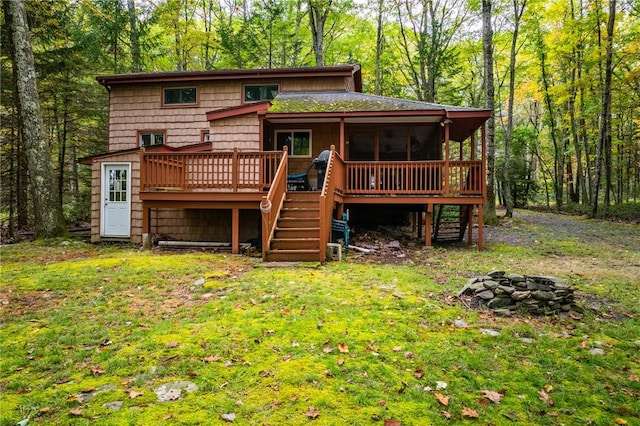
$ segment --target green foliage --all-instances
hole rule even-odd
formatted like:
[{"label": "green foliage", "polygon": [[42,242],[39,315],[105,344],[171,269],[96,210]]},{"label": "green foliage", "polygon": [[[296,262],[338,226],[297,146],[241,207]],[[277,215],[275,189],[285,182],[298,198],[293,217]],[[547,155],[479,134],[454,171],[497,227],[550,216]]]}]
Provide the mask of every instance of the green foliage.
[{"label": "green foliage", "polygon": [[[537,136],[534,130],[529,127],[519,127],[514,129],[512,134],[510,175],[509,179],[514,206],[519,208],[526,207],[529,201],[535,200],[538,190],[538,183],[535,177],[535,169],[536,159],[532,153],[536,152],[536,142]],[[496,162],[497,177],[500,190],[501,193],[504,183],[504,158],[499,158]]]}]

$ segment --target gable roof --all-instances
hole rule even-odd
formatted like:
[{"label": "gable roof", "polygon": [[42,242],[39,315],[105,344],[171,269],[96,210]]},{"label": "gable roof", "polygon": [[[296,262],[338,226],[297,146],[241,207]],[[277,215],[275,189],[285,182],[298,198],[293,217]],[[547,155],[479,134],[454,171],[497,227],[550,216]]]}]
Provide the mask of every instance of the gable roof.
[{"label": "gable roof", "polygon": [[167,72],[139,73],[97,76],[96,79],[99,83],[108,88],[117,85],[159,83],[163,84],[172,83],[188,83],[208,81],[243,80],[258,80],[284,78],[350,77],[354,78],[355,91],[362,91],[362,81],[360,64],[338,66],[284,68],[260,69],[245,69]]},{"label": "gable roof", "polygon": [[436,123],[451,119],[450,136],[452,140],[461,141],[467,138],[485,122],[491,115],[491,110],[446,105],[366,94],[362,93],[341,91],[325,91],[321,92],[281,92],[275,98],[265,117],[270,120],[292,121],[308,119],[312,118],[322,120],[343,119],[347,122],[354,123]]},{"label": "gable roof", "polygon": [[198,144],[185,145],[178,147],[174,147],[162,144],[160,145],[153,145],[146,147],[139,147],[97,154],[77,159],[76,162],[80,164],[91,165],[94,160],[103,159],[112,156],[138,152],[142,150],[146,152],[156,152],[160,153],[169,152],[204,152],[211,151],[213,147],[213,142],[203,142]]}]

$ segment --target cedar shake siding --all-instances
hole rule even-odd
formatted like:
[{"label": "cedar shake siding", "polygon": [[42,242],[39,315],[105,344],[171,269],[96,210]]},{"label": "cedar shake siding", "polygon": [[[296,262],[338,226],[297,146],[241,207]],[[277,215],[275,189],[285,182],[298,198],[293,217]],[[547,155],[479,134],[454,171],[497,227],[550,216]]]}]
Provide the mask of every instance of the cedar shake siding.
[{"label": "cedar shake siding", "polygon": [[[165,144],[176,147],[198,143],[201,139],[201,131],[211,127],[206,117],[207,112],[233,107],[243,104],[243,89],[245,81],[223,81],[219,82],[199,82],[163,85],[159,84],[115,86],[111,88],[109,115],[109,151],[118,151],[139,147],[138,133],[142,131],[165,131]],[[310,79],[284,79],[280,81],[247,81],[246,84],[278,83],[281,91],[298,91],[345,90],[345,82],[353,86],[353,79],[341,77],[326,77]],[[193,86],[198,90],[198,102],[194,105],[163,106],[163,88]],[[233,134],[233,129],[223,129],[221,134]],[[254,128],[241,129],[241,133],[253,132]],[[254,132],[253,139],[258,140],[258,131]],[[227,145],[236,141],[226,140]],[[258,126],[256,116],[254,127]],[[217,133],[212,129],[211,134]],[[234,123],[231,127],[239,125]]]},{"label": "cedar shake siding", "polygon": [[256,113],[241,116],[231,117],[213,121],[209,130],[210,138],[213,150],[231,151],[235,148],[248,151],[260,151],[260,122]]}]

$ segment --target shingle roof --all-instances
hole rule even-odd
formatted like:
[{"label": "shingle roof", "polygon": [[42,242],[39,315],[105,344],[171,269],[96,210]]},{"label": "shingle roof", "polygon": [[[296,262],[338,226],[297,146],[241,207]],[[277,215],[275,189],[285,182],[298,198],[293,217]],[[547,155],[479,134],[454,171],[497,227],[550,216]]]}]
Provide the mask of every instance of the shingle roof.
[{"label": "shingle roof", "polygon": [[447,112],[483,112],[483,109],[461,107],[445,105],[395,98],[366,94],[357,92],[335,91],[325,91],[321,92],[280,92],[273,101],[268,113],[317,113],[372,112],[415,111],[425,112],[429,111],[446,113]]}]

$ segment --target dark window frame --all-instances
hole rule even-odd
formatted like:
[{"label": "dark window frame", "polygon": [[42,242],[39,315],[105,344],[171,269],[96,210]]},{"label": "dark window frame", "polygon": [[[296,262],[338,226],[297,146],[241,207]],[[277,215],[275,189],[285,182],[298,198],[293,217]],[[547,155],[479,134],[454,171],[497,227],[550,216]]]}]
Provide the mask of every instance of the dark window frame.
[{"label": "dark window frame", "polygon": [[[137,135],[138,142],[138,146],[143,147],[153,146],[158,145],[166,145],[167,139],[166,131],[164,130],[152,129],[154,130],[142,130],[138,131],[138,137]],[[152,143],[145,145],[143,141],[143,135],[150,135],[154,143]],[[156,137],[158,135],[162,135],[162,143],[155,143]]]},{"label": "dark window frame", "polygon": [[[243,84],[242,97],[243,103],[253,103],[268,100],[274,99],[276,95],[280,92],[280,84],[276,83],[265,83],[261,84]],[[247,99],[247,88],[259,88],[260,90],[259,99]],[[264,88],[267,92],[269,87],[276,87],[276,94],[271,97],[267,95],[263,97],[262,88]]]},{"label": "dark window frame", "polygon": [[[197,106],[199,102],[199,93],[198,86],[195,85],[191,86],[180,86],[162,87],[162,107],[167,107]],[[178,97],[179,99],[173,102],[167,102],[167,91],[176,91],[189,90],[194,89],[193,101],[186,102],[182,99],[186,96],[181,91]]]},{"label": "dark window frame", "polygon": [[[312,129],[281,129],[275,131],[275,149],[280,151],[285,144],[288,148],[288,156],[294,158],[312,158],[312,148],[313,144],[312,139]],[[296,133],[308,133],[308,153],[304,154],[297,154],[295,148],[294,141]],[[284,135],[289,134],[291,137],[291,141],[288,143],[280,144],[283,146],[280,146],[279,138],[278,137],[280,133]]]}]

